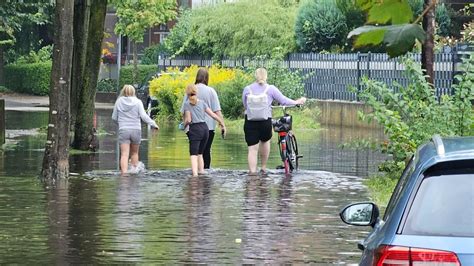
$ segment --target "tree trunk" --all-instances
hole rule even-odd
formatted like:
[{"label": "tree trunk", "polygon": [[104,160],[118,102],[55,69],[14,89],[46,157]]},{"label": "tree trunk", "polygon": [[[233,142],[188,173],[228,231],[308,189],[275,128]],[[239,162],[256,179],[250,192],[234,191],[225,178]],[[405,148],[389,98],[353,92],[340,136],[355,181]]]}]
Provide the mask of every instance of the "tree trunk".
[{"label": "tree trunk", "polygon": [[133,42],[133,72],[132,74],[133,84],[137,84],[138,82],[138,59],[137,48],[137,44],[134,40]]},{"label": "tree trunk", "polygon": [[434,88],[434,45],[435,23],[435,16],[436,0],[424,0],[424,8],[431,7],[426,13],[423,18],[423,23],[422,21],[423,28],[426,33],[426,37],[425,41],[422,46],[422,53],[421,58],[422,68],[426,70],[427,82],[431,84]]},{"label": "tree trunk", "polygon": [[83,81],[86,58],[87,41],[89,25],[90,11],[91,0],[75,0],[74,13],[74,32],[73,30],[74,38],[73,59],[71,85],[71,126],[75,126],[77,111],[78,113],[79,98],[80,92],[83,86]]},{"label": "tree trunk", "polygon": [[90,9],[90,13],[88,33],[85,53],[86,55],[85,65],[81,83],[81,87],[78,92],[79,97],[78,102],[78,106],[75,124],[73,147],[82,150],[90,150],[94,151],[98,148],[98,144],[95,126],[93,122],[95,109],[95,98],[98,75],[99,75],[101,53],[107,4],[107,0],[93,0]]},{"label": "tree trunk", "polygon": [[46,142],[41,175],[45,178],[52,179],[67,178],[69,174],[69,143],[70,113],[70,88],[72,57],[73,43],[73,29],[74,7],[73,1],[67,0],[56,0],[55,15],[53,62],[51,76],[49,100],[50,105],[49,112],[48,134]]},{"label": "tree trunk", "polygon": [[4,72],[4,48],[1,44],[0,47],[0,86],[4,86],[5,85]]}]

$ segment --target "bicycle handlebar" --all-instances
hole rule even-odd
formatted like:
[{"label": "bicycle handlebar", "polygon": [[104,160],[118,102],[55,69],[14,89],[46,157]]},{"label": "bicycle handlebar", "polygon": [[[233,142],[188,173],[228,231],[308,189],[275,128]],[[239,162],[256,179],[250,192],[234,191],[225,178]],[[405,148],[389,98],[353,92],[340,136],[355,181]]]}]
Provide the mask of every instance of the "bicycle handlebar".
[{"label": "bicycle handlebar", "polygon": [[297,104],[295,105],[283,105],[273,106],[272,104],[271,108],[273,109],[276,108],[280,108],[284,109],[289,108],[293,108],[297,107],[298,108],[302,106],[301,104]]}]

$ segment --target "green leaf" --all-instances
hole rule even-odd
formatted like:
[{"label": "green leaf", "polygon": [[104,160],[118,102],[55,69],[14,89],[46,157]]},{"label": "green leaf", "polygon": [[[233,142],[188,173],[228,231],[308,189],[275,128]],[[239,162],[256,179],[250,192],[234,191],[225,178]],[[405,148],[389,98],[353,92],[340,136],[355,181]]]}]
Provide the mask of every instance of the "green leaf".
[{"label": "green leaf", "polygon": [[390,22],[393,24],[398,24],[409,23],[413,17],[413,13],[409,4],[407,0],[385,0],[373,4],[368,13],[367,24],[386,24]]},{"label": "green leaf", "polygon": [[[377,46],[383,43],[386,47],[388,53],[390,57],[396,57],[411,51],[417,39],[418,41],[423,42],[425,38],[425,33],[421,27],[417,24],[402,24],[400,25],[378,26],[363,26],[355,29],[349,33],[348,38],[356,36],[355,45],[356,47],[367,46]],[[383,36],[383,39],[380,37]]]},{"label": "green leaf", "polygon": [[401,25],[397,25],[387,26],[387,30],[384,37],[384,42],[387,48],[387,52],[390,57],[396,57],[400,55],[404,54],[413,49],[413,47],[417,39],[422,43],[425,39],[425,33],[419,24],[403,24]]},{"label": "green leaf", "polygon": [[384,37],[386,30],[379,27],[373,26],[365,26],[357,28],[349,33],[348,38],[350,38],[353,36],[359,36],[355,39],[354,46],[354,47],[359,48],[367,46],[373,46],[381,44],[384,38]]}]

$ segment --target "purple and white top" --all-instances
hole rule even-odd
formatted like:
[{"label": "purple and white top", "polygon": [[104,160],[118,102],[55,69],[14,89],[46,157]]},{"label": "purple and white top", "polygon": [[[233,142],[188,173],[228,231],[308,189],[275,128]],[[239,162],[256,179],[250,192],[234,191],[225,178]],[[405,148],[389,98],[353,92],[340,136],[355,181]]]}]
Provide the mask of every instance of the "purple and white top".
[{"label": "purple and white top", "polygon": [[250,85],[244,88],[242,95],[242,99],[245,110],[245,113],[247,113],[247,95],[250,94],[250,88],[253,94],[262,94],[267,86],[268,86],[267,94],[269,107],[268,109],[269,111],[268,118],[272,117],[271,112],[271,105],[273,101],[275,101],[282,105],[286,106],[291,105],[296,105],[297,102],[283,95],[279,89],[273,85],[265,84],[260,84],[255,82]]}]

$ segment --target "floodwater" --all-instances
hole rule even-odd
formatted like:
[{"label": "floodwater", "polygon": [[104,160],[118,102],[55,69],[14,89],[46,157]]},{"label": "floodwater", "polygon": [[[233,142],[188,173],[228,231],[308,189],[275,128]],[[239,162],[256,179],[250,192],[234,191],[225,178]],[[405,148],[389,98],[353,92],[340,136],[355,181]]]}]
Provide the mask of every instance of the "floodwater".
[{"label": "floodwater", "polygon": [[[212,168],[207,175],[195,178],[190,176],[188,147],[185,135],[173,125],[161,125],[160,133],[153,135],[144,128],[140,156],[149,171],[143,174],[121,177],[117,169],[117,146],[115,128],[110,118],[110,110],[99,110],[97,119],[100,135],[100,152],[92,154],[71,154],[71,171],[78,174],[67,180],[60,180],[53,184],[40,181],[37,177],[41,167],[45,137],[38,128],[47,126],[47,113],[6,111],[8,141],[0,155],[0,263],[47,264],[148,263],[265,264],[297,263],[356,264],[361,254],[356,245],[371,228],[347,226],[339,220],[338,211],[349,202],[368,200],[368,192],[362,182],[367,175],[374,171],[382,156],[371,151],[342,149],[339,144],[362,137],[382,138],[380,132],[343,128],[328,128],[317,130],[295,130],[303,157],[300,164],[301,170],[288,177],[279,170],[270,170],[267,177],[251,177],[246,174],[246,146],[240,129],[230,132],[225,140],[217,136],[214,143]],[[278,166],[279,159],[274,135],[269,166]]]}]

